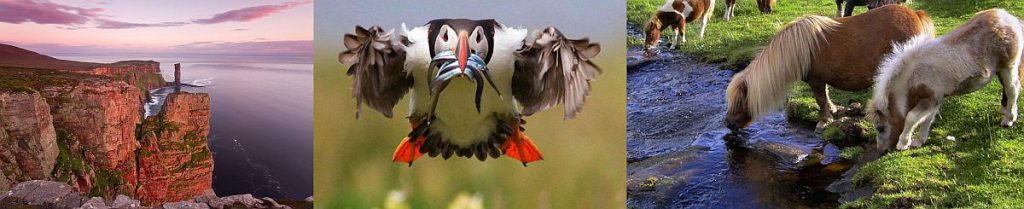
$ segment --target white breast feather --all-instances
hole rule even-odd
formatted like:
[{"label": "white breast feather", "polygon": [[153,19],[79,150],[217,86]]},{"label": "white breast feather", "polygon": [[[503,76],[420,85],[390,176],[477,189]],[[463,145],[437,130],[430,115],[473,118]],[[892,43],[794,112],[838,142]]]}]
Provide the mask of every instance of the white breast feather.
[{"label": "white breast feather", "polygon": [[414,86],[410,96],[410,116],[415,115],[425,115],[429,107],[429,90],[427,80],[428,67],[431,60],[428,43],[427,27],[423,26],[414,28],[410,31],[403,22],[402,27],[403,35],[407,36],[411,44],[405,48],[407,56],[405,66],[406,72],[414,77]]}]

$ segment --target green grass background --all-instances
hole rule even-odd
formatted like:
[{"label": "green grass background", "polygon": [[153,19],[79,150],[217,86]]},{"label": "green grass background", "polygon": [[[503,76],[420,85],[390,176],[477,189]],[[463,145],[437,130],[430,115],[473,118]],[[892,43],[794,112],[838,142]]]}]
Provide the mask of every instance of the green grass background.
[{"label": "green grass background", "polygon": [[[1024,128],[1019,124],[1011,128],[1001,128],[997,125],[1001,118],[999,107],[1001,85],[994,81],[986,87],[969,95],[947,98],[927,144],[921,148],[889,154],[874,162],[869,163],[855,176],[859,183],[872,185],[877,189],[874,196],[843,205],[843,207],[874,208],[1024,208]],[[697,56],[708,62],[724,62],[727,69],[745,65],[783,25],[807,13],[835,17],[835,5],[833,0],[789,0],[777,2],[774,14],[762,15],[757,11],[755,1],[739,1],[734,18],[728,23],[721,18],[725,1],[718,1],[715,16],[709,24],[705,39],[696,37],[698,27],[688,27],[689,41],[679,50]],[[951,30],[972,17],[976,12],[995,7],[1001,7],[1018,16],[1024,15],[1024,0],[914,0],[907,6],[929,12],[940,35]],[[627,23],[637,26],[641,25],[663,0],[636,0],[627,2]],[[802,83],[793,88],[790,103],[817,109],[806,85]],[[869,92],[850,92],[832,91],[834,103],[844,105],[849,101],[867,102]],[[790,118],[804,118],[813,124],[816,115],[802,115]],[[643,41],[630,36],[628,45],[637,46]],[[866,9],[861,6],[853,14],[863,13]],[[816,114],[816,111],[800,111],[809,114]],[[952,136],[956,141],[946,139]]]},{"label": "green grass background", "polygon": [[[340,41],[342,34],[318,34],[315,38],[315,123],[314,146],[316,208],[446,208],[451,204],[470,202],[466,198],[482,201],[482,207],[503,209],[526,208],[625,208],[625,59],[625,38],[622,27],[626,21],[587,23],[616,28],[612,32],[614,39],[601,41],[602,51],[594,62],[605,70],[592,85],[592,91],[581,113],[574,120],[562,121],[562,106],[555,107],[527,118],[527,133],[534,141],[544,155],[544,160],[532,163],[525,167],[514,159],[503,157],[482,162],[475,159],[457,158],[446,160],[424,156],[415,162],[412,167],[391,162],[391,155],[396,146],[409,131],[409,123],[403,118],[408,112],[408,97],[395,107],[395,119],[388,119],[370,108],[364,108],[362,117],[357,120],[354,115],[356,103],[351,94],[351,78],[344,74],[347,67],[337,62],[337,55],[343,48]],[[357,21],[364,24],[374,24],[369,19]],[[546,25],[527,25],[530,29],[539,28]],[[588,34],[568,34],[578,38]]]}]

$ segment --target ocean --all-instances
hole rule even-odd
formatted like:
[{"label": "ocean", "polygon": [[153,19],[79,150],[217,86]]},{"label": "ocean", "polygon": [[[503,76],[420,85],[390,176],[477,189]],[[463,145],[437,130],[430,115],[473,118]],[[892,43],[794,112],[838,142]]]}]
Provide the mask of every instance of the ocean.
[{"label": "ocean", "polygon": [[[69,60],[107,63],[125,60],[151,60],[159,62],[165,80],[173,81],[174,63],[182,63],[182,82],[205,87],[182,87],[183,91],[209,93],[211,100],[211,126],[209,145],[214,156],[214,172],[213,189],[220,196],[249,193],[261,197],[300,199],[313,196],[313,65],[311,56],[249,55],[133,54],[72,54],[50,53],[56,58]],[[165,88],[150,91],[156,100],[146,106],[147,115],[157,114],[165,96],[173,89]]]}]

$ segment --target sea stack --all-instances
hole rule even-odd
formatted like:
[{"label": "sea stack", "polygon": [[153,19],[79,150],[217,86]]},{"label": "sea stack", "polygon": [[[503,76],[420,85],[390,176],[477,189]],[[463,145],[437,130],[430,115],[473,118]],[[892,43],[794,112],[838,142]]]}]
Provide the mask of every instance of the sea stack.
[{"label": "sea stack", "polygon": [[175,69],[174,76],[174,84],[176,87],[180,87],[181,85],[180,79],[181,75],[181,70],[180,63],[175,63],[177,64],[174,64]]}]

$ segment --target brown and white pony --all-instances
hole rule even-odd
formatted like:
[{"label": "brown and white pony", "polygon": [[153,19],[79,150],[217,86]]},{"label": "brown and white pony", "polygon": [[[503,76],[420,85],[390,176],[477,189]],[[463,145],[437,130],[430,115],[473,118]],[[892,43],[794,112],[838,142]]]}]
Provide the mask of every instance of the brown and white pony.
[{"label": "brown and white pony", "polygon": [[686,43],[686,23],[701,19],[700,36],[703,39],[706,26],[714,8],[714,0],[666,0],[665,4],[660,7],[644,26],[646,54],[653,54],[653,49],[656,48],[660,40],[661,32],[667,27],[671,28],[674,35],[670,48],[678,47],[678,42],[680,31],[682,34],[682,42]]},{"label": "brown and white pony", "polygon": [[[775,3],[775,0],[757,0],[758,7],[759,11],[763,14],[768,14],[773,12],[773,7]],[[734,15],[734,11],[737,0],[726,0],[726,6],[723,18],[727,21],[731,20]]]},{"label": "brown and white pony", "polygon": [[887,57],[881,68],[875,84],[873,99],[869,106],[868,116],[878,130],[877,148],[884,151],[894,147],[899,150],[922,146],[928,138],[931,124],[938,113],[943,97],[967,94],[982,88],[992,81],[993,75],[999,78],[1003,88],[1001,111],[1004,115],[1000,125],[1007,127],[1012,126],[1017,116],[1017,101],[1021,86],[1020,79],[1022,56],[1024,52],[1024,28],[1020,19],[1001,9],[991,9],[977,13],[975,17],[951,32],[934,39],[927,36],[916,37],[903,44],[895,44],[893,53]]},{"label": "brown and white pony", "polygon": [[[837,17],[842,17],[851,16],[855,6],[866,6],[870,9],[872,9],[891,4],[900,4],[904,2],[910,3],[910,0],[836,0],[837,10]],[[844,7],[844,1],[845,3],[845,10]]]},{"label": "brown and white pony", "polygon": [[901,5],[889,5],[855,16],[832,19],[822,16],[804,16],[785,26],[743,71],[734,75],[727,89],[726,96],[729,108],[724,122],[730,129],[735,130],[746,127],[760,115],[777,110],[784,105],[791,87],[795,82],[802,80],[809,84],[819,107],[820,119],[816,127],[819,132],[831,121],[835,108],[828,97],[827,86],[849,91],[864,90],[871,86],[876,71],[883,57],[892,51],[891,43],[905,41],[917,35],[934,36],[935,30],[931,20],[924,11],[915,11]]}]

